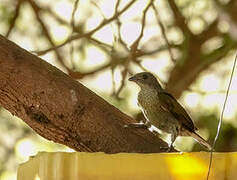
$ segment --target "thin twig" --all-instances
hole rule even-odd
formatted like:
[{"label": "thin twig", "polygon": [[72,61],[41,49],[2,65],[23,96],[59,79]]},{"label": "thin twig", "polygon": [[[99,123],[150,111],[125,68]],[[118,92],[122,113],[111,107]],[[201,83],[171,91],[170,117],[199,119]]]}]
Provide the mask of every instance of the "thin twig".
[{"label": "thin twig", "polygon": [[237,54],[236,54],[234,62],[232,69],[232,70],[229,83],[228,86],[225,98],[222,111],[220,117],[217,129],[217,132],[212,146],[211,151],[209,165],[207,176],[207,180],[209,179],[209,174],[210,176],[212,162],[213,156],[213,151],[215,148],[216,143],[220,133],[221,129],[221,127],[222,123],[225,110],[227,101],[228,99],[230,89],[234,73],[237,60]]},{"label": "thin twig", "polygon": [[[117,42],[121,44],[128,52],[129,50],[129,49],[127,45],[122,38],[121,33],[121,24],[122,24],[119,18],[120,17],[117,17],[116,22],[118,31],[118,35]],[[118,12],[118,9],[121,1],[119,0],[118,0],[115,6],[115,14],[119,13]]]},{"label": "thin twig", "polygon": [[119,17],[116,22],[118,31],[118,35],[117,42],[121,44],[128,52],[129,50],[128,45],[126,43],[122,38],[121,31],[121,24],[122,24],[119,19]]},{"label": "thin twig", "polygon": [[88,72],[82,73],[84,72],[79,72],[69,71],[69,75],[73,78],[76,79],[80,79],[86,76],[92,75],[102,71],[110,67],[111,66],[111,62],[107,64],[105,64],[94,70]]},{"label": "thin twig", "polygon": [[144,67],[142,66],[141,61],[140,61],[137,59],[133,61],[134,63],[144,71],[150,71],[148,70]]},{"label": "thin twig", "polygon": [[78,6],[79,0],[76,0],[74,4],[74,5],[71,17],[71,25],[74,32],[75,26],[75,14],[77,10]]},{"label": "thin twig", "polygon": [[137,51],[137,49],[139,45],[141,38],[143,37],[145,25],[146,25],[146,16],[149,9],[152,5],[154,0],[151,0],[150,2],[146,7],[143,12],[142,21],[141,27],[141,31],[139,36],[136,40],[131,46],[132,55],[133,53],[134,55]]},{"label": "thin twig", "polygon": [[[71,23],[70,23],[72,28],[71,37],[73,35],[75,28],[75,13],[76,13],[79,1],[80,0],[76,0],[74,4],[74,5],[71,17]],[[70,51],[71,59],[71,63],[73,66],[73,62],[74,48],[73,43],[72,41]]]},{"label": "thin twig", "polygon": [[108,19],[104,19],[97,27],[90,31],[86,33],[82,34],[78,34],[74,35],[69,38],[63,43],[57,46],[53,47],[50,48],[42,51],[34,52],[37,53],[39,55],[43,55],[49,52],[50,51],[57,49],[64,46],[69,43],[75,40],[81,39],[82,38],[87,37],[92,35],[103,27],[111,22],[116,19],[134,4],[136,1],[133,0],[131,1],[120,11],[116,14],[112,16],[112,17]]},{"label": "thin twig", "polygon": [[[161,46],[156,49],[149,51],[144,51],[140,49],[136,54],[136,57],[139,57],[144,56],[151,55],[162,52],[162,51],[166,51],[168,48],[168,46],[166,45],[162,45],[164,46]],[[180,48],[180,45],[175,45],[171,44],[170,46],[173,48]]]},{"label": "thin twig", "polygon": [[141,31],[139,36],[136,40],[132,45],[131,47],[131,51],[129,55],[130,57],[124,64],[124,70],[121,72],[122,76],[122,81],[119,88],[118,89],[118,90],[115,95],[118,99],[119,97],[119,95],[122,90],[123,89],[125,84],[126,78],[128,71],[129,60],[134,60],[137,58],[134,58],[136,54],[139,43],[142,37],[143,37],[145,25],[146,23],[146,15],[154,0],[151,0],[149,4],[146,7],[143,12],[142,20],[142,24]]},{"label": "thin twig", "polygon": [[[124,62],[130,58],[130,55],[126,56],[119,59],[112,57],[110,62],[101,66],[96,69],[89,72],[81,73],[83,72],[77,72],[69,71],[69,75],[73,78],[76,79],[80,79],[85,77],[86,76],[94,75],[95,74],[102,71],[103,70],[108,68],[112,66],[114,66],[114,68],[118,65],[120,65],[124,63]],[[139,60],[137,58],[148,55],[150,55],[163,51],[167,49],[167,46],[164,46],[152,51],[138,51],[140,52],[135,55],[135,60],[133,60],[133,62],[140,66],[145,72],[146,71],[148,71],[144,69],[144,67],[142,68],[137,61]]]},{"label": "thin twig", "polygon": [[176,62],[173,55],[170,44],[166,35],[165,29],[163,24],[160,18],[157,10],[154,4],[152,4],[152,7],[154,11],[158,25],[160,26],[163,37],[167,45],[171,60],[175,63]]},{"label": "thin twig", "polygon": [[112,96],[116,94],[116,85],[115,81],[114,70],[115,70],[113,66],[111,67],[111,71],[112,79],[111,77],[112,81],[112,95],[111,93]]},{"label": "thin twig", "polygon": [[185,18],[182,14],[177,6],[175,1],[173,0],[168,0],[170,7],[171,8],[174,15],[175,23],[180,27],[183,32],[184,33],[188,33],[189,35],[193,35],[192,34],[186,23],[186,19]]},{"label": "thin twig", "polygon": [[6,37],[10,37],[9,36],[15,25],[17,19],[19,15],[20,9],[21,6],[23,1],[22,0],[18,0],[15,8],[14,15],[10,21],[10,25],[8,30],[6,34]]},{"label": "thin twig", "polygon": [[128,71],[128,68],[125,64],[124,68],[126,68],[121,72],[122,78],[122,80],[117,92],[116,91],[115,96],[118,100],[119,98],[120,100],[119,95],[124,87],[125,85],[127,75]]},{"label": "thin twig", "polygon": [[96,2],[92,1],[91,0],[91,3],[94,7],[95,5],[95,7],[98,11],[100,15],[101,13],[101,15],[105,20],[106,18],[102,10]]},{"label": "thin twig", "polygon": [[97,48],[98,48],[109,54],[111,52],[109,50],[113,49],[112,48],[112,46],[108,44],[98,40],[99,39],[96,39],[92,37],[88,37],[87,39],[91,42],[94,43],[92,44],[97,46]]},{"label": "thin twig", "polygon": [[[42,28],[42,30],[46,38],[53,48],[54,47],[55,47],[55,43],[53,41],[52,37],[51,37],[47,27],[43,20],[42,19],[40,15],[41,9],[36,3],[34,0],[28,0],[28,1],[32,8],[36,16],[37,21],[38,21]],[[58,50],[55,48],[54,51],[58,60],[58,61],[67,71],[71,71],[70,70],[65,64],[63,58]]]}]

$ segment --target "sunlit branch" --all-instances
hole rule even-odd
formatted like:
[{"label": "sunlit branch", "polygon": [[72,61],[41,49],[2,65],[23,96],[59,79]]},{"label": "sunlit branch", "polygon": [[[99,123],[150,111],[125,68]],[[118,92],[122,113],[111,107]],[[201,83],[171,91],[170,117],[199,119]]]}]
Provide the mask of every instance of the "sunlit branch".
[{"label": "sunlit branch", "polygon": [[108,53],[109,53],[108,49],[112,49],[112,46],[108,44],[98,40],[98,39],[92,37],[88,37],[87,39],[95,44],[99,45],[97,47]]},{"label": "sunlit branch", "polygon": [[221,34],[218,29],[218,24],[219,22],[217,18],[216,20],[209,25],[202,33],[198,35],[198,40],[199,38],[200,43],[203,43],[209,39],[211,39],[211,38],[216,36],[221,35]]},{"label": "sunlit branch", "polygon": [[146,69],[146,68],[142,66],[141,61],[140,61],[137,59],[133,61],[134,63],[144,71],[148,71],[148,69]]},{"label": "sunlit branch", "polygon": [[[124,70],[121,72],[122,76],[122,81],[119,87],[117,92],[116,92],[115,96],[118,98],[120,93],[124,87],[128,70],[129,66],[128,68],[129,62],[130,60],[134,61],[136,58],[136,53],[138,50],[138,46],[140,42],[140,41],[144,34],[144,30],[146,23],[146,15],[150,7],[152,6],[153,0],[151,0],[144,10],[143,13],[141,25],[141,30],[140,34],[133,44],[131,46],[130,54],[128,55],[128,59],[124,65]],[[120,38],[121,40],[121,37]],[[125,44],[124,45],[125,47]]]},{"label": "sunlit branch", "polygon": [[135,54],[137,51],[137,49],[139,45],[141,38],[143,37],[145,25],[146,25],[146,15],[149,9],[152,5],[154,0],[151,0],[144,10],[143,13],[141,25],[141,30],[140,34],[133,44],[131,46],[131,50],[132,52],[130,53]]},{"label": "sunlit branch", "polygon": [[116,92],[116,86],[115,79],[114,70],[115,70],[113,66],[111,67],[111,71],[112,79],[111,77],[112,83],[112,94],[110,95],[114,96]]},{"label": "sunlit branch", "polygon": [[152,4],[152,7],[155,13],[156,19],[158,24],[161,29],[162,34],[165,41],[167,45],[171,60],[175,63],[176,62],[173,55],[170,45],[170,44],[166,35],[165,29],[163,24],[160,18],[157,10],[154,4]]},{"label": "sunlit branch", "polygon": [[[123,64],[130,58],[130,55],[129,55],[125,57],[121,57],[119,60],[117,57],[113,57],[112,55],[110,62],[99,67],[91,71],[87,72],[77,72],[69,71],[69,75],[75,79],[81,79],[87,76],[93,75],[104,70],[108,68],[116,68],[117,65],[129,66],[127,64]],[[160,47],[152,51],[145,51],[139,50],[138,53],[135,54],[136,59],[131,62],[133,62],[139,66],[139,67],[145,71],[149,71],[148,70],[144,68],[141,64],[141,60],[137,59],[140,57],[154,54],[167,50],[167,45]],[[173,47],[180,47],[175,45],[174,45]],[[99,45],[98,47],[100,47]]]},{"label": "sunlit branch", "polygon": [[107,63],[109,64],[105,64],[94,70],[87,72],[77,72],[69,71],[69,75],[73,78],[76,79],[80,79],[86,76],[92,75],[102,71],[110,67],[111,65],[111,63]]},{"label": "sunlit branch", "polygon": [[[162,45],[164,46],[161,46],[153,50],[149,51],[145,51],[141,49],[140,48],[138,52],[136,52],[136,57],[147,56],[147,55],[151,55],[162,52],[168,50],[168,46],[166,45]],[[170,44],[170,48],[181,48],[181,46],[179,45]]]},{"label": "sunlit branch", "polygon": [[122,79],[121,83],[116,93],[115,92],[115,97],[119,98],[119,94],[120,94],[125,85],[126,80],[127,82],[126,76],[127,78],[128,68],[129,68],[127,62],[125,66],[124,64],[124,70],[121,71]]},{"label": "sunlit branch", "polygon": [[187,25],[186,22],[185,18],[180,11],[176,4],[174,0],[168,0],[170,6],[174,15],[175,21],[175,22],[178,26],[184,33],[192,34]]},{"label": "sunlit branch", "polygon": [[[36,16],[37,20],[40,24],[42,28],[44,34],[49,43],[50,43],[52,47],[55,47],[55,45],[48,31],[48,29],[41,18],[41,17],[39,13],[40,13],[40,9],[37,5],[33,0],[28,0],[28,1],[33,9]],[[64,64],[63,57],[62,57],[57,49],[54,49],[56,56],[59,62],[63,67],[69,71],[70,71],[68,67]]]},{"label": "sunlit branch", "polygon": [[[73,35],[75,28],[75,14],[77,10],[79,1],[80,0],[76,0],[74,3],[73,9],[71,17],[71,23],[70,23],[72,28],[72,32],[71,35]],[[70,52],[71,60],[71,64],[73,64],[74,49],[73,43],[71,43]]]},{"label": "sunlit branch", "polygon": [[95,6],[95,7],[104,19],[106,19],[106,18],[103,12],[97,3],[93,1],[89,2],[94,6]]},{"label": "sunlit branch", "polygon": [[22,0],[18,0],[16,6],[15,5],[14,15],[10,21],[10,25],[8,30],[6,34],[6,37],[10,37],[9,36],[15,25],[16,21],[16,19],[17,19],[19,15],[20,9],[21,6],[23,1]]},{"label": "sunlit branch", "polygon": [[111,18],[107,19],[105,19],[94,29],[86,33],[82,34],[77,34],[70,37],[63,43],[57,46],[53,47],[50,48],[45,50],[36,52],[38,55],[42,55],[49,52],[50,51],[57,49],[75,40],[76,40],[93,35],[96,32],[100,29],[114,20],[122,14],[128,9],[129,9],[130,5],[131,6],[137,1],[130,1],[123,9],[116,14],[114,14]]},{"label": "sunlit branch", "polygon": [[75,14],[77,10],[79,2],[79,0],[76,0],[74,3],[73,9],[71,17],[71,25],[74,31],[75,27]]}]

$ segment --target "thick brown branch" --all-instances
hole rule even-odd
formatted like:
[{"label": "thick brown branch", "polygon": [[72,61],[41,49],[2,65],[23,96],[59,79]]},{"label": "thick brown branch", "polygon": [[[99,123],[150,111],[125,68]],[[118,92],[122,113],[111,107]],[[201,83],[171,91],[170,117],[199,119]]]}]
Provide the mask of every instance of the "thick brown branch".
[{"label": "thick brown branch", "polygon": [[218,23],[218,19],[217,19],[208,26],[210,27],[207,27],[207,29],[203,31],[200,35],[197,36],[197,38],[200,42],[200,44],[201,44],[215,36],[221,35],[221,34],[218,30],[218,26],[217,28]]},{"label": "thick brown branch", "polygon": [[[183,91],[188,89],[191,84],[195,81],[197,77],[199,77],[200,73],[207,69],[211,65],[214,63],[219,61],[229,53],[232,49],[236,48],[237,44],[234,40],[233,40],[227,35],[223,35],[224,40],[224,44],[219,48],[213,51],[206,55],[201,55],[200,53],[196,53],[199,55],[194,56],[190,53],[187,59],[188,59],[182,66],[176,65],[172,70],[167,84],[166,89],[176,97],[179,98],[181,94]],[[200,51],[200,47],[195,49],[197,50],[195,51]]]},{"label": "thick brown branch", "polygon": [[64,144],[78,151],[101,151],[109,153],[126,152],[161,152],[160,146],[167,146],[164,142],[147,130],[131,129],[124,128],[123,126],[133,121],[133,119],[123,113],[105,101],[94,93],[53,66],[17,46],[0,35],[0,104],[13,114],[19,117],[39,134],[48,139],[58,143]]}]

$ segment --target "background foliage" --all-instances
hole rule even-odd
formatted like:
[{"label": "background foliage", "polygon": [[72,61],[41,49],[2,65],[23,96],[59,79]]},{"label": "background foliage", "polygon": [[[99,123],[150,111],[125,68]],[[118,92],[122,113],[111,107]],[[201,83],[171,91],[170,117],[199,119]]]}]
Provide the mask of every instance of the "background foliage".
[{"label": "background foliage", "polygon": [[[223,102],[237,43],[237,1],[231,0],[135,0],[130,1],[122,0],[113,1],[109,0],[60,0],[56,1],[48,0],[0,0],[0,33],[24,48],[40,56],[45,60],[67,73],[120,109],[142,121],[142,117],[136,105],[136,99],[138,88],[134,84],[126,82],[129,76],[139,71],[150,71],[156,74],[163,86],[177,98],[186,108],[199,128],[199,133],[211,142],[214,138],[219,117]],[[0,179],[15,179],[16,168],[18,164],[27,160],[28,156],[33,155],[40,151],[71,151],[70,149],[47,141],[38,136],[20,120],[12,116],[1,107],[0,116]],[[235,151],[237,146],[236,100],[237,80],[235,75],[222,129],[216,148],[217,151]],[[181,151],[204,150],[190,138],[184,137],[177,139],[175,146]],[[165,135],[163,139],[168,140]]]}]

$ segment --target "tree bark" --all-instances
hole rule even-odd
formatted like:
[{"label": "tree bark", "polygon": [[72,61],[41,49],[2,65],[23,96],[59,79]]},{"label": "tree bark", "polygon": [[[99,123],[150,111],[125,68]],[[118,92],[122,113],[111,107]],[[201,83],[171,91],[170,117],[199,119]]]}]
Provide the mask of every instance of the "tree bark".
[{"label": "tree bark", "polygon": [[84,151],[95,152],[102,151],[107,153],[130,152],[141,152],[145,153],[152,152],[160,152],[163,150],[159,147],[165,147],[167,144],[147,130],[141,129],[124,128],[123,126],[134,121],[134,120],[111,105],[81,84],[59,70],[38,57],[28,52],[0,35],[0,104],[14,115],[19,117],[40,135],[49,140],[66,145],[78,151]]}]

